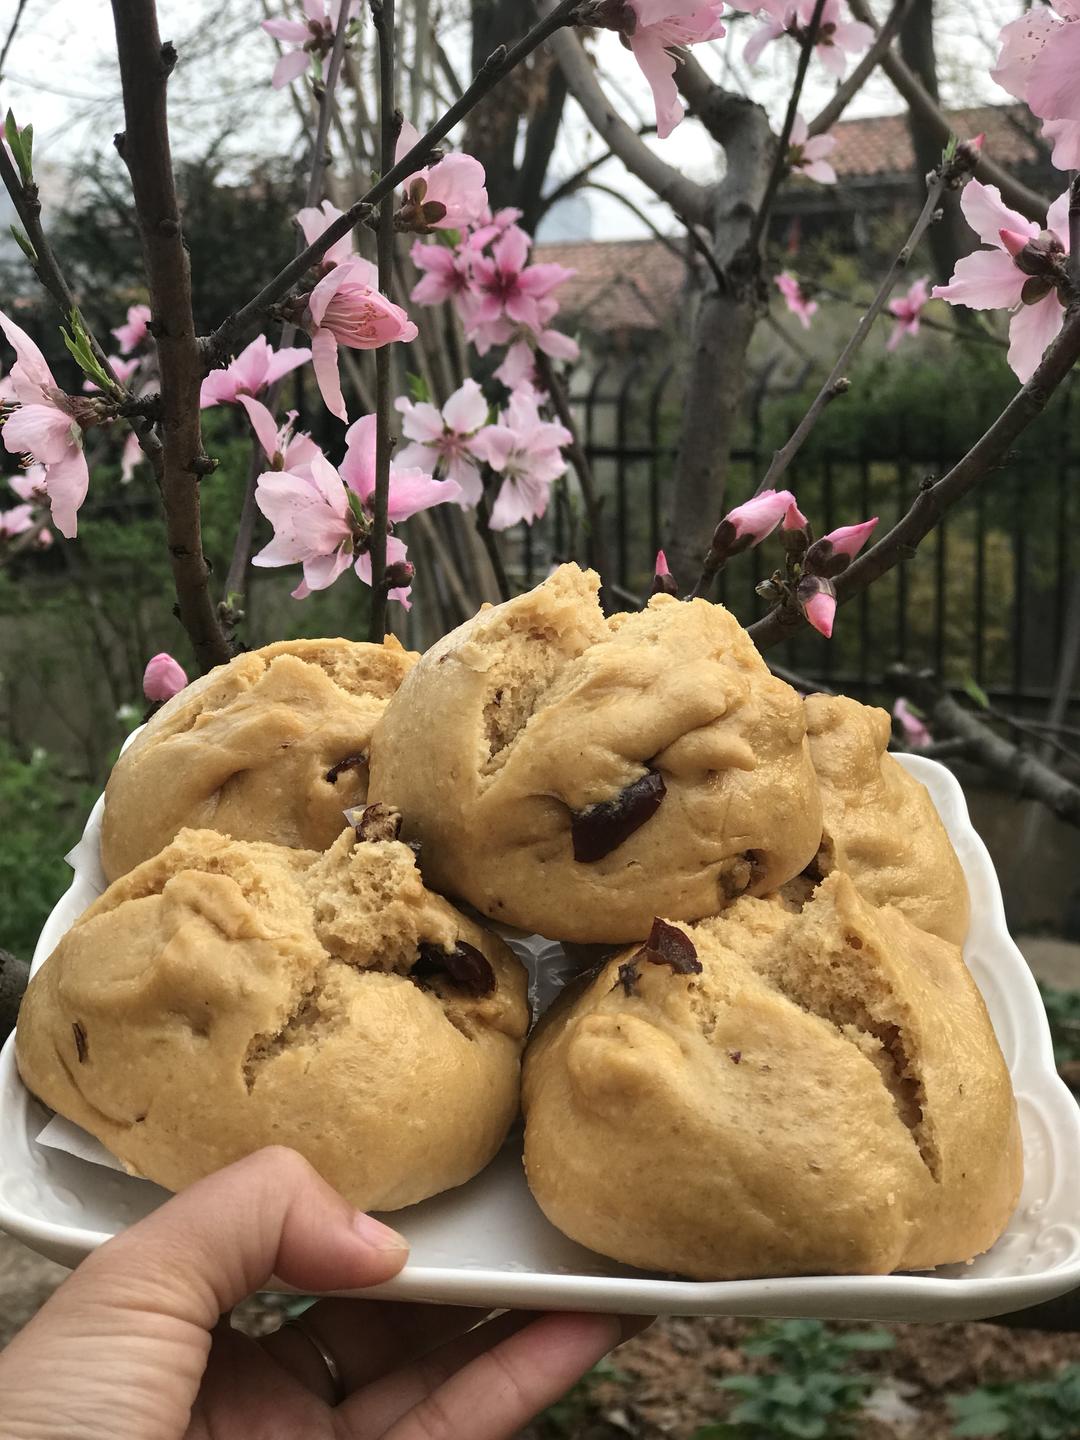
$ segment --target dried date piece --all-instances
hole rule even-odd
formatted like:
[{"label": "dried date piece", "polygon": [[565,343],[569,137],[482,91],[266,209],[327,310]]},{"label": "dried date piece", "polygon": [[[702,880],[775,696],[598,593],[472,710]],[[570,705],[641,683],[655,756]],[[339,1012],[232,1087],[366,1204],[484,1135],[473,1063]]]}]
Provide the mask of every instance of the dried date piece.
[{"label": "dried date piece", "polygon": [[402,813],[394,807],[380,803],[374,803],[361,809],[355,809],[345,812],[349,823],[353,824],[358,842],[373,842],[396,841],[399,837],[403,821]]},{"label": "dried date piece", "polygon": [[88,1051],[86,1033],[83,1025],[79,1022],[73,1022],[72,1027],[78,1061],[81,1065],[86,1062],[88,1057]]},{"label": "dried date piece", "polygon": [[647,943],[632,956],[630,960],[620,965],[615,988],[622,987],[626,995],[631,995],[639,975],[639,962],[667,965],[675,973],[685,975],[702,973],[703,968],[693,943],[683,931],[656,916]]},{"label": "dried date piece", "polygon": [[448,951],[433,943],[420,943],[419,956],[410,973],[410,977],[421,989],[430,988],[429,981],[436,978],[446,978],[454,986],[473,998],[482,998],[493,993],[496,987],[495,974],[487,958],[476,948],[463,941],[458,941],[452,950]]},{"label": "dried date piece", "polygon": [[334,765],[325,773],[324,779],[330,784],[335,784],[340,774],[347,771],[356,769],[368,763],[368,755],[364,752],[346,757]]},{"label": "dried date piece", "polygon": [[598,861],[621,845],[656,813],[666,793],[666,785],[659,771],[649,770],[645,775],[622,790],[614,800],[598,803],[574,814],[571,825],[574,860],[587,864]]}]

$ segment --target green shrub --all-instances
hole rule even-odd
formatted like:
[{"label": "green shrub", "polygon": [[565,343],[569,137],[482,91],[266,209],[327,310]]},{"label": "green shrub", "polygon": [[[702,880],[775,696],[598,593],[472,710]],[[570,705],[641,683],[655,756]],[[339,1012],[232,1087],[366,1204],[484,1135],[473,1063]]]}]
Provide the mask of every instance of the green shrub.
[{"label": "green shrub", "polygon": [[1074,1440],[1080,1433],[1080,1365],[1073,1365],[1046,1379],[982,1387],[962,1396],[950,1398],[949,1405],[953,1420],[953,1434],[959,1437],[999,1437],[1003,1440]]},{"label": "green shrub", "polygon": [[894,1344],[891,1334],[882,1330],[835,1332],[816,1320],[790,1320],[768,1324],[741,1346],[745,1354],[774,1361],[775,1370],[764,1374],[731,1376],[719,1382],[721,1388],[741,1397],[724,1421],[699,1429],[692,1440],[795,1440],[841,1440],[855,1434],[862,1405],[874,1381],[851,1366],[858,1352],[888,1349]]}]

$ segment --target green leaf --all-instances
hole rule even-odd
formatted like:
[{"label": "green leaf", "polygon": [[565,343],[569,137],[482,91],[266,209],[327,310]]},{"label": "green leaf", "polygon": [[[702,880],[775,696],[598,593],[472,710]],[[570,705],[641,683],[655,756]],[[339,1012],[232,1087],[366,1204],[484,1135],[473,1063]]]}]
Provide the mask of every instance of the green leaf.
[{"label": "green leaf", "polygon": [[845,1349],[857,1351],[880,1351],[892,1349],[895,1345],[895,1338],[890,1332],[881,1329],[853,1332],[837,1337],[837,1343]]},{"label": "green leaf", "polygon": [[36,267],[38,263],[38,256],[29,239],[18,226],[10,225],[10,232],[17,243],[32,265]]},{"label": "green leaf", "polygon": [[945,147],[942,156],[942,165],[947,165],[955,159],[959,143],[958,139],[956,135],[950,135],[948,142]]},{"label": "green leaf", "polygon": [[407,379],[410,395],[414,403],[423,403],[430,402],[431,396],[427,382],[423,377],[411,372],[407,372]]},{"label": "green leaf", "polygon": [[32,175],[32,158],[34,131],[32,124],[29,124],[22,130],[21,135],[23,146],[25,153],[28,170]]},{"label": "green leaf", "polygon": [[[33,178],[30,160],[30,151],[24,138],[24,133],[19,130],[12,112],[9,108],[4,123],[4,136],[18,169],[24,186],[32,183]],[[30,135],[30,145],[32,148],[32,129]]]},{"label": "green leaf", "polygon": [[990,700],[984,689],[971,677],[965,680],[963,688],[965,692],[981,709],[988,710],[991,704]]}]

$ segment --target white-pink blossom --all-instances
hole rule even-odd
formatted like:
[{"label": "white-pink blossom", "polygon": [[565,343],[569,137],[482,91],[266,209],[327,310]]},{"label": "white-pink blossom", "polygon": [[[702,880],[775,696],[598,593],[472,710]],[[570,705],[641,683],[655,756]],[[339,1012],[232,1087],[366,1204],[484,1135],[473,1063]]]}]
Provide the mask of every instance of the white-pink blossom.
[{"label": "white-pink blossom", "polygon": [[123,325],[115,328],[111,332],[118,342],[122,355],[127,355],[141,344],[147,334],[152,311],[149,306],[144,304],[136,304],[128,309],[126,321]]},{"label": "white-pink blossom", "polygon": [[477,504],[483,492],[475,441],[487,423],[489,415],[488,404],[478,383],[468,378],[461,387],[451,395],[441,410],[429,402],[414,402],[402,396],[395,403],[403,418],[403,432],[409,443],[395,453],[395,463],[402,467],[415,467],[448,477],[460,486],[462,502],[471,506]]},{"label": "white-pink blossom", "polygon": [[[269,567],[301,563],[304,578],[293,594],[298,599],[331,585],[350,565],[368,585],[371,580],[371,563],[368,551],[375,480],[376,418],[368,415],[351,426],[346,437],[346,456],[337,470],[318,449],[300,474],[278,469],[263,473],[256,484],[256,504],[275,529],[273,539],[253,560],[252,564]],[[388,513],[391,525],[433,505],[460,498],[460,487],[452,480],[436,480],[418,469],[391,466]],[[396,536],[387,535],[387,564],[405,562],[406,548]],[[395,587],[388,594],[408,607],[408,587]]]},{"label": "white-pink blossom", "polygon": [[505,230],[492,245],[491,254],[476,254],[472,262],[472,292],[475,302],[471,307],[471,321],[475,326],[507,319],[537,332],[544,327],[544,313],[540,304],[554,289],[576,273],[556,263],[528,265],[531,242],[528,235],[515,225]]},{"label": "white-pink blossom", "polygon": [[1080,63],[1080,0],[1052,0],[1052,5],[1033,5],[1019,18],[1005,25],[999,35],[1001,50],[992,77],[1013,96],[1024,101],[1043,122],[1043,137],[1054,143],[1053,164],[1060,169],[1080,168],[1080,87],[1077,83]]},{"label": "white-pink blossom", "polygon": [[5,510],[0,511],[0,542],[10,540],[24,534],[35,525],[34,508],[31,504],[20,504]]},{"label": "white-pink blossom", "polygon": [[87,493],[89,474],[83,449],[82,428],[75,416],[79,407],[92,405],[90,401],[76,400],[59,389],[40,350],[27,334],[7,316],[0,312],[0,327],[17,354],[10,376],[17,404],[3,424],[4,447],[12,454],[28,454],[45,468],[45,484],[54,523],[67,539],[77,534],[77,513]]},{"label": "white-pink blossom", "polygon": [[[729,0],[732,8],[759,16],[761,23],[746,45],[744,57],[748,64],[754,65],[767,45],[786,33],[801,41],[812,19],[816,0]],[[825,67],[838,79],[842,78],[846,69],[848,55],[860,53],[872,43],[874,33],[871,27],[861,22],[841,19],[840,0],[825,0],[815,42],[815,53]]]},{"label": "white-pink blossom", "polygon": [[256,396],[279,379],[312,359],[312,351],[304,347],[288,347],[275,351],[263,335],[258,335],[228,366],[210,371],[202,381],[200,403],[203,408],[236,403],[241,395]]},{"label": "white-pink blossom", "polygon": [[836,170],[824,158],[833,152],[837,144],[836,137],[826,134],[809,137],[807,121],[797,114],[791,131],[788,162],[791,169],[804,175],[809,179],[824,184],[835,184],[837,180]]},{"label": "white-pink blossom", "polygon": [[392,302],[379,291],[377,273],[369,262],[355,256],[334,266],[318,283],[308,297],[306,310],[301,323],[311,336],[313,365],[321,394],[328,409],[344,421],[348,418],[340,383],[338,352],[339,343],[354,349],[375,349],[389,343],[414,340],[419,331],[403,309]]},{"label": "white-pink blossom", "polygon": [[[485,170],[482,164],[472,156],[459,152],[446,155],[433,165],[420,169],[403,182],[408,201],[414,208],[433,206],[442,208],[441,216],[425,209],[423,217],[427,229],[463,229],[479,222],[489,212]],[[421,135],[410,122],[406,121],[402,125],[396,149],[395,162],[399,161],[420,141]]]},{"label": "white-pink blossom", "polygon": [[409,254],[415,266],[424,273],[414,287],[410,297],[415,304],[435,305],[467,295],[472,289],[471,254],[467,246],[462,245],[452,249],[440,243],[431,243],[416,239]]},{"label": "white-pink blossom", "polygon": [[346,23],[358,14],[360,0],[312,0],[303,0],[304,21],[281,18],[272,18],[261,22],[261,27],[267,34],[293,47],[280,56],[273,73],[272,84],[274,88],[282,88],[307,71],[312,54],[326,54],[331,47],[339,23]]},{"label": "white-pink blossom", "polygon": [[560,448],[571,443],[573,436],[560,424],[544,420],[540,414],[536,397],[524,390],[511,395],[509,403],[496,423],[485,428],[474,440],[474,452],[504,478],[491,512],[490,525],[495,530],[505,529],[521,521],[531,522],[541,517],[547,508],[551,484],[568,468]]},{"label": "white-pink blossom", "polygon": [[959,259],[948,285],[933,287],[932,297],[974,309],[1003,309],[1011,311],[1008,363],[1023,383],[1034,373],[1043,353],[1062,327],[1064,310],[1053,280],[1022,271],[1009,247],[1019,237],[1062,259],[1068,252],[1068,191],[1059,197],[1048,209],[1046,230],[1004,204],[997,188],[971,179],[961,193],[961,208],[970,226],[989,247]]},{"label": "white-pink blossom", "polygon": [[804,328],[809,330],[812,317],[819,309],[817,301],[807,298],[797,277],[790,272],[785,271],[775,277],[775,282],[783,297],[788,310],[797,317]]},{"label": "white-pink blossom", "polygon": [[304,474],[319,450],[318,446],[307,433],[294,433],[298,411],[288,411],[284,424],[279,425],[265,405],[250,396],[242,395],[237,398],[248,415],[252,427],[272,469],[289,471],[294,474]]},{"label": "white-pink blossom", "polygon": [[886,347],[889,352],[895,350],[905,336],[914,336],[919,333],[921,312],[930,297],[928,277],[923,276],[915,280],[904,296],[893,298],[887,306],[896,321]]},{"label": "white-pink blossom", "polygon": [[726,33],[721,19],[723,7],[721,0],[627,0],[636,21],[629,33],[627,43],[651,89],[655,107],[658,138],[665,139],[684,117],[685,113],[674,78],[677,52],[692,45],[722,37]]},{"label": "white-pink blossom", "polygon": [[[297,212],[296,218],[304,237],[305,243],[309,246],[322,236],[326,229],[345,213],[328,200],[324,200],[319,207],[306,207]],[[328,266],[339,264],[352,258],[354,253],[354,231],[350,231],[333,243],[324,254],[321,264]]]},{"label": "white-pink blossom", "polygon": [[895,703],[892,712],[893,716],[900,726],[903,738],[910,747],[920,749],[932,744],[932,735],[924,720],[914,712],[909,703],[904,697],[899,697]]}]

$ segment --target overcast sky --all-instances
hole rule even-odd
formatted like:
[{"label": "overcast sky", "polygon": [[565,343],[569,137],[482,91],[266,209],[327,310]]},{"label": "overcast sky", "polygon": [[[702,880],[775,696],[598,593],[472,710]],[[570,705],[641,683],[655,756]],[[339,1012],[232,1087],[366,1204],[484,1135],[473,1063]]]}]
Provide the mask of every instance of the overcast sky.
[{"label": "overcast sky", "polygon": [[[273,44],[258,28],[264,13],[262,0],[158,0],[162,33],[176,42],[182,58],[169,88],[174,147],[179,153],[204,151],[212,141],[242,169],[245,157],[294,145],[297,138],[297,118],[288,94],[272,91],[268,81],[275,57]],[[34,121],[36,155],[78,170],[95,151],[106,149],[123,122],[108,0],[28,0],[0,85],[0,103],[13,107],[20,123]],[[988,77],[999,25],[1021,12],[1021,0],[939,0],[938,48],[945,102],[960,105],[1009,99]],[[697,50],[711,72],[732,88],[748,90],[780,120],[798,51],[787,38],[769,47],[756,70],[749,73],[740,56],[754,22],[737,15],[726,39]],[[602,78],[614,103],[631,123],[651,118],[648,91],[627,50],[610,34],[601,37],[596,48]],[[653,142],[666,159],[703,178],[716,174],[717,149],[697,124],[688,120],[667,142]],[[601,148],[575,107],[563,133],[555,163],[556,174],[570,174]],[[614,199],[595,194],[590,198],[592,234],[598,239],[644,234],[642,223]],[[876,77],[850,107],[849,116],[890,113],[902,107],[887,81]],[[612,162],[597,177],[625,191],[666,229],[675,228],[670,216]],[[826,101],[834,83],[817,62],[811,64],[802,110],[809,117]],[[7,34],[18,0],[0,0],[0,37]],[[462,58],[461,36],[449,26],[445,41],[453,58]],[[291,0],[272,0],[272,10],[280,13]],[[563,222],[587,219],[580,211]]]}]

